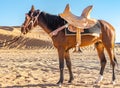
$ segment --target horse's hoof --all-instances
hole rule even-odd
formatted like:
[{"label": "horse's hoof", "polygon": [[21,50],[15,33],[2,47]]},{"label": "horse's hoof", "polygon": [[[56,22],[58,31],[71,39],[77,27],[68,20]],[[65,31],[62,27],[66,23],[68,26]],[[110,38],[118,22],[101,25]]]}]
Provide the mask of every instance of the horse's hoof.
[{"label": "horse's hoof", "polygon": [[101,81],[95,81],[95,84],[101,84],[103,82]]},{"label": "horse's hoof", "polygon": [[57,82],[57,83],[59,87],[60,88],[62,87],[62,83],[61,82]]},{"label": "horse's hoof", "polygon": [[69,82],[68,80],[68,83],[72,83],[71,79]]},{"label": "horse's hoof", "polygon": [[114,81],[112,81],[112,84],[115,85],[117,83]]},{"label": "horse's hoof", "polygon": [[72,83],[72,82],[74,79],[75,78],[71,78],[68,82],[68,83]]},{"label": "horse's hoof", "polygon": [[101,74],[95,82],[95,84],[100,84],[102,82],[103,78],[103,76]]},{"label": "horse's hoof", "polygon": [[96,79],[95,84],[102,84],[102,80],[97,80]]},{"label": "horse's hoof", "polygon": [[64,82],[58,81],[57,83],[58,85],[63,83]]},{"label": "horse's hoof", "polygon": [[59,85],[58,83],[59,88],[63,87],[62,86],[61,82]]}]

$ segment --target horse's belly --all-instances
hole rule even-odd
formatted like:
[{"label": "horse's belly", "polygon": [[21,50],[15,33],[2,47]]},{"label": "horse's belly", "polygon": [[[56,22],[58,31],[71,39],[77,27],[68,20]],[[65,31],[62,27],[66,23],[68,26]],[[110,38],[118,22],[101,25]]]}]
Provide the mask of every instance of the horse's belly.
[{"label": "horse's belly", "polygon": [[[101,39],[100,38],[100,37],[93,36],[89,35],[85,35],[81,36],[81,45],[80,46],[82,47],[87,46],[93,44]],[[76,43],[76,36],[68,36],[67,39],[67,44],[66,42],[67,46],[71,47],[75,47]]]},{"label": "horse's belly", "polygon": [[[81,36],[81,43],[80,47],[82,47],[90,45],[96,43],[98,41],[100,41],[100,37],[93,36],[89,35],[85,35]],[[67,38],[66,43],[66,47],[69,48],[75,47],[77,43],[76,42],[76,36],[67,36],[66,40]]]},{"label": "horse's belly", "polygon": [[100,41],[100,37],[88,35],[84,35],[86,36],[82,36],[81,39],[81,46],[80,44],[81,47],[90,45],[96,43],[98,41]]}]

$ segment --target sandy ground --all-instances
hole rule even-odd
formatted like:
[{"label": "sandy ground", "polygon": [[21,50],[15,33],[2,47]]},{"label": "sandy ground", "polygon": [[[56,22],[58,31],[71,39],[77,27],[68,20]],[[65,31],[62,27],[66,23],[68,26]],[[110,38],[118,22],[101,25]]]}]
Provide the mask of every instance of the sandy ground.
[{"label": "sandy ground", "polygon": [[[34,33],[31,33],[26,36],[17,42],[13,44],[6,47],[0,49],[0,62],[1,60],[0,67],[0,87],[7,88],[60,88],[56,84],[59,78],[59,68],[58,64],[59,64],[58,60],[58,56],[57,52],[55,48],[53,48],[51,41],[48,35],[47,35],[42,31],[40,31],[41,35],[37,35],[38,31],[34,31]],[[112,72],[108,56],[106,53],[107,63],[106,68],[104,74],[104,78],[102,83],[98,85],[94,84],[95,80],[98,78],[100,67],[100,65],[96,50],[92,49],[84,48],[86,49],[82,49],[83,53],[75,53],[71,52],[74,50],[70,50],[70,52],[72,63],[72,67],[74,76],[74,80],[72,84],[68,84],[67,82],[69,78],[67,67],[65,65],[64,72],[64,82],[62,86],[62,88],[114,88],[120,88],[120,68],[116,68],[116,72],[115,70],[116,76],[116,85],[114,86],[111,84]],[[14,34],[14,36],[19,35],[19,31],[14,29],[12,31],[0,30],[1,35],[1,41],[5,39],[7,40],[13,37]],[[120,46],[115,47],[116,57],[118,61],[119,64],[120,62]]]}]

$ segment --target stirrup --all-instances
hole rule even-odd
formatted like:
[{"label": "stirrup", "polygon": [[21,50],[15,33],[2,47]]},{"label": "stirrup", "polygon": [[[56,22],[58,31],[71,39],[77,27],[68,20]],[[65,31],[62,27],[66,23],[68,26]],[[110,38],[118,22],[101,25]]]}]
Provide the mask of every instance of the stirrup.
[{"label": "stirrup", "polygon": [[74,51],[72,52],[81,53],[82,51],[80,48],[80,46],[81,45],[77,44]]}]

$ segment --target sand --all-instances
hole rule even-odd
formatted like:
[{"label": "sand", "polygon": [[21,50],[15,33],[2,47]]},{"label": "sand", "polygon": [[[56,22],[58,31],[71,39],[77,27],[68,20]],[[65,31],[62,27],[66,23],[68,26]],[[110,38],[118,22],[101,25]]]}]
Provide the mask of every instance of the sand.
[{"label": "sand", "polygon": [[[13,88],[59,88],[57,84],[56,84],[59,78],[59,66],[57,50],[55,49],[49,36],[42,30],[39,27],[34,30],[33,30],[25,36],[23,37],[18,41],[12,44],[5,47],[1,47],[0,50],[0,62],[1,60],[0,67],[0,87]],[[82,49],[83,53],[72,53],[73,49],[70,50],[70,54],[72,62],[72,67],[73,71],[74,79],[73,83],[69,84],[67,82],[69,78],[69,74],[66,66],[65,65],[64,72],[64,82],[62,86],[62,88],[111,88],[115,87],[116,88],[120,88],[120,69],[116,67],[116,72],[115,70],[116,76],[116,84],[114,87],[111,83],[112,76],[112,72],[109,60],[107,53],[106,52],[107,63],[104,74],[104,78],[101,84],[96,84],[94,83],[98,77],[99,75],[100,65],[96,50],[93,49],[95,48],[87,47]],[[3,26],[5,27],[0,27],[0,41],[8,40],[15,37],[20,35],[20,28],[16,27],[7,27]],[[118,63],[120,63],[120,45],[116,45],[115,52]]]}]

